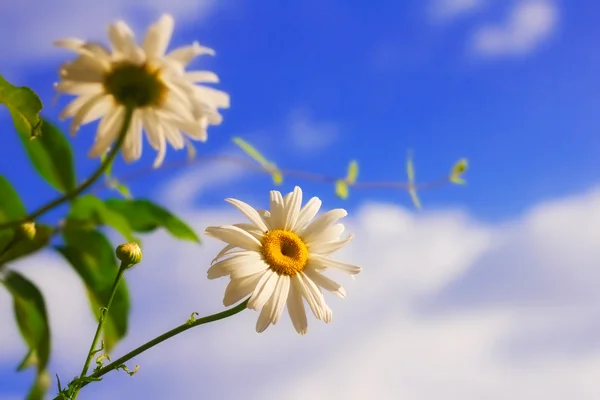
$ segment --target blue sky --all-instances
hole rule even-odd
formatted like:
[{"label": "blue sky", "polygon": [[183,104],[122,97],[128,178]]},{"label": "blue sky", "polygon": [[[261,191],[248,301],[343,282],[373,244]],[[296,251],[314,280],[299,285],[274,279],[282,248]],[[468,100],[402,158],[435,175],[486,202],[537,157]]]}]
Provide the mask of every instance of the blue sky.
[{"label": "blue sky", "polygon": [[[105,40],[105,25],[123,17],[142,38],[145,27],[165,10],[173,13],[177,22],[172,47],[198,40],[217,51],[216,57],[200,57],[193,66],[214,71],[222,78],[218,87],[231,95],[231,108],[224,111],[224,124],[209,129],[209,142],[197,145],[198,156],[237,152],[230,138],[242,135],[281,167],[343,176],[349,159],[359,160],[361,180],[405,180],[404,162],[407,150],[413,150],[418,180],[432,180],[445,175],[456,160],[466,156],[470,161],[466,187],[449,186],[420,193],[426,210],[415,217],[407,193],[385,190],[352,192],[347,202],[337,199],[328,185],[287,179],[281,190],[289,191],[298,183],[311,196],[319,196],[329,208],[341,206],[360,216],[377,216],[384,211],[370,209],[368,204],[389,204],[402,210],[397,218],[426,226],[439,217],[441,237],[474,233],[473,245],[456,257],[456,286],[435,286],[435,292],[407,289],[417,310],[437,310],[440,304],[496,305],[480,292],[501,277],[500,298],[521,298],[514,284],[524,276],[482,266],[504,264],[505,259],[492,252],[513,249],[524,258],[509,261],[517,266],[526,260],[540,262],[539,254],[523,254],[519,249],[546,237],[537,214],[581,215],[562,203],[581,204],[590,213],[598,210],[594,189],[600,181],[600,91],[600,52],[596,51],[600,29],[593,16],[600,12],[599,4],[548,0],[430,0],[358,2],[354,1],[253,2],[228,0],[220,2],[151,1],[124,6],[118,2],[60,1],[14,3],[0,16],[1,50],[9,56],[2,73],[15,84],[30,86],[39,93],[45,104],[44,115],[55,121],[66,98],[51,106],[58,65],[72,55],[51,47],[52,40],[68,36]],[[249,174],[232,165],[198,163],[185,168],[163,169],[129,184],[137,197],[149,196],[194,219],[205,210],[221,211],[223,197],[239,197],[263,206],[272,184],[266,175]],[[4,130],[4,145],[0,147],[0,173],[12,181],[28,206],[34,208],[55,194],[38,179],[19,148],[17,134]],[[98,164],[86,157],[97,125],[91,123],[72,139],[80,180]],[[13,365],[0,359],[0,399],[4,388],[15,398],[29,382],[27,374],[13,374]],[[559,301],[553,284],[541,284],[540,271],[532,270],[521,290],[526,294],[540,287],[541,298]],[[482,250],[492,238],[501,242],[515,226],[528,226],[521,242],[514,241],[500,250]],[[130,166],[118,161],[117,176],[150,167],[155,154],[146,142],[142,160]],[[580,290],[589,268],[566,290],[566,298]],[[185,152],[169,149],[166,163],[185,159]],[[587,313],[577,325],[580,331],[599,330],[587,327],[592,321]],[[424,228],[422,248],[437,230]],[[430,398],[422,392],[403,391],[411,398]],[[369,230],[359,216],[352,225]],[[3,111],[0,119],[7,127],[8,113]],[[580,226],[571,227],[575,233],[588,232]],[[397,231],[398,239],[412,233]],[[448,216],[457,217],[445,228]],[[485,253],[479,265],[473,260]],[[198,231],[206,225],[200,217]],[[581,264],[593,264],[591,256]],[[362,289],[352,282],[353,292]]]}]

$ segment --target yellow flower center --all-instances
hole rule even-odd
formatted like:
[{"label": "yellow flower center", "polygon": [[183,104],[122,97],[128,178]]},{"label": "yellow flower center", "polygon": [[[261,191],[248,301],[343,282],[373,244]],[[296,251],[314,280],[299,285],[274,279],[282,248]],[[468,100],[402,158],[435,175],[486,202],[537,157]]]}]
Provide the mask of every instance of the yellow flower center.
[{"label": "yellow flower center", "polygon": [[291,276],[296,274],[304,269],[308,259],[308,251],[307,247],[300,237],[293,232],[281,230],[274,230],[266,233],[262,240],[262,254],[265,261],[270,267],[274,271],[280,275],[286,275]]},{"label": "yellow flower center", "polygon": [[167,88],[160,78],[160,69],[152,68],[146,64],[140,65],[136,65],[124,62],[116,64],[104,79],[104,87],[107,93],[111,94],[117,103],[127,106],[131,106],[135,108],[142,108],[152,106],[160,106],[166,97],[167,92]]}]

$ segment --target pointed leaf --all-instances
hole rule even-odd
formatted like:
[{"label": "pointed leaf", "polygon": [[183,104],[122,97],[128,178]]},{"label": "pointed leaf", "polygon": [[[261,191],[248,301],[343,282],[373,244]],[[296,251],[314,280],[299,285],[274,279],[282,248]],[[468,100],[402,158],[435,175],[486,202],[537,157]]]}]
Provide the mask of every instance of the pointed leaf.
[{"label": "pointed leaf", "polygon": [[[69,263],[85,284],[92,309],[97,319],[100,315],[100,309],[105,306],[108,300],[115,277],[118,271],[118,267],[113,247],[106,237],[98,231],[82,230],[67,226],[63,233],[63,237],[66,245],[55,247]],[[126,282],[122,280],[118,288],[104,325],[103,338],[106,351],[110,352],[114,345],[126,335],[128,327],[128,319],[130,308],[130,302],[129,293]]]},{"label": "pointed leaf", "polygon": [[415,172],[414,167],[410,154],[407,159],[407,166],[406,164],[408,178],[409,182],[409,194],[414,205],[417,209],[421,209],[421,203],[418,197],[417,192],[414,185],[415,176]]},{"label": "pointed leaf", "polygon": [[0,103],[4,104],[8,109],[12,117],[14,126],[18,133],[27,139],[33,139],[39,136],[41,132],[42,122],[39,116],[42,106],[42,102],[33,90],[27,87],[17,87],[13,85],[0,76]]},{"label": "pointed leaf", "polygon": [[34,360],[37,367],[38,371],[44,370],[48,363],[50,352],[50,329],[47,316],[45,303],[42,294],[34,284],[22,275],[14,271],[9,271],[6,275],[3,281],[4,285],[12,295],[14,312],[20,332],[29,349],[33,351],[34,355],[28,353],[20,367],[30,364]]},{"label": "pointed leaf", "polygon": [[238,137],[233,138],[234,143],[240,147],[244,152],[260,164],[266,167],[269,163],[263,155],[258,152],[254,147],[244,140]]},{"label": "pointed leaf", "polygon": [[37,375],[35,380],[27,395],[26,400],[43,400],[51,384],[51,379],[49,373],[46,371],[40,371]]},{"label": "pointed leaf", "polygon": [[348,186],[344,180],[337,180],[335,186],[335,191],[337,196],[345,200],[348,196]]},{"label": "pointed leaf", "polygon": [[106,225],[112,227],[122,235],[128,242],[138,242],[134,235],[128,220],[120,214],[107,207],[103,201],[92,195],[87,195],[76,198],[72,203],[67,222],[74,223],[81,228],[87,227],[92,230],[98,225]]},{"label": "pointed leaf", "polygon": [[[20,219],[26,216],[26,211],[24,205],[23,205],[19,196],[7,179],[0,175],[0,223]],[[15,234],[15,229],[0,229],[0,254],[2,253],[13,239]]]},{"label": "pointed leaf", "polygon": [[42,130],[42,135],[33,141],[21,135],[21,141],[34,167],[41,176],[53,187],[57,190],[63,193],[71,191],[76,188],[76,179],[73,156],[70,143],[65,135],[55,126],[46,120],[43,120]]},{"label": "pointed leaf", "polygon": [[457,162],[456,162],[452,169],[450,176],[450,181],[456,184],[463,184],[467,183],[462,179],[462,176],[466,171],[468,167],[468,161],[465,157]]},{"label": "pointed leaf", "polygon": [[54,231],[53,227],[41,224],[36,224],[36,233],[34,238],[30,240],[21,240],[5,252],[0,255],[0,265],[7,263],[32,254],[42,249],[48,245]]},{"label": "pointed leaf", "polygon": [[354,160],[352,160],[349,165],[348,169],[348,173],[346,178],[346,182],[350,185],[354,184],[356,182],[358,175],[358,163]]},{"label": "pointed leaf", "polygon": [[142,199],[137,199],[129,200],[112,198],[104,201],[108,208],[118,213],[128,220],[132,229],[137,232],[150,232],[160,227],[164,228],[173,236],[179,239],[199,242],[200,240],[198,236],[191,227],[162,207],[148,200]]}]

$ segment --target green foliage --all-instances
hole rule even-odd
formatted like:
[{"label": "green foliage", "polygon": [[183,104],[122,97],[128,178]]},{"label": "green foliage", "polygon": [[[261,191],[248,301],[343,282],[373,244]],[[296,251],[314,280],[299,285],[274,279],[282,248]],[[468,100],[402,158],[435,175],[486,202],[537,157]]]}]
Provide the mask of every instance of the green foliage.
[{"label": "green foliage", "polygon": [[22,337],[30,350],[19,367],[21,369],[34,365],[36,366],[39,372],[43,371],[48,363],[50,352],[50,332],[44,299],[40,291],[34,284],[17,272],[9,271],[2,282],[11,294],[13,299],[13,307],[17,323]]},{"label": "green foliage", "polygon": [[255,148],[247,142],[241,138],[236,137],[232,140],[239,147],[248,155],[257,162],[267,171],[271,173],[273,181],[276,185],[280,185],[283,181],[283,177],[281,172],[274,163],[270,162]]},{"label": "green foliage", "polygon": [[466,171],[468,167],[468,161],[465,157],[456,162],[453,167],[449,178],[452,183],[459,184],[464,184],[466,183],[462,177],[462,176]]},{"label": "green foliage", "polygon": [[43,119],[43,124],[41,129],[42,135],[33,141],[21,135],[21,139],[31,162],[39,174],[56,189],[61,192],[70,192],[76,188],[76,179],[73,156],[70,144],[66,137],[57,127]]},{"label": "green foliage", "polygon": [[406,165],[407,172],[409,183],[409,194],[414,205],[417,209],[421,209],[421,203],[418,197],[417,192],[414,185],[415,177],[414,165],[413,164],[412,158],[409,154]]},{"label": "green foliage", "polygon": [[[85,284],[92,309],[96,317],[100,316],[101,308],[105,306],[109,298],[113,282],[118,271],[118,266],[113,247],[106,237],[100,232],[94,230],[82,229],[68,225],[63,232],[65,246],[57,246],[56,250],[62,254]],[[123,279],[118,288],[110,310],[106,317],[103,332],[103,340],[107,353],[111,350],[117,342],[123,338],[127,332],[130,303],[129,293],[126,283]]]},{"label": "green foliage", "polygon": [[353,159],[349,164],[346,178],[342,180],[342,179],[336,181],[335,186],[335,191],[337,196],[343,199],[347,198],[349,194],[349,187],[355,184],[358,176],[358,163]]},{"label": "green foliage", "polygon": [[121,199],[109,199],[104,202],[108,208],[121,215],[128,220],[131,228],[136,232],[150,232],[160,227],[165,228],[173,237],[184,240],[199,242],[200,240],[198,236],[191,227],[165,209],[148,200],[142,199],[135,199],[131,200]]},{"label": "green foliage", "polygon": [[[26,216],[26,211],[24,206],[21,201],[19,196],[7,179],[0,175],[0,223],[14,220],[22,218]],[[0,254],[4,252],[8,245],[13,241],[15,234],[15,229],[0,229]]]},{"label": "green foliage", "polygon": [[36,379],[34,382],[27,395],[26,400],[43,400],[51,384],[51,379],[49,373],[46,371],[42,371],[36,375]]},{"label": "green foliage", "polygon": [[43,123],[39,116],[42,106],[42,102],[32,89],[25,87],[17,87],[8,82],[0,74],[0,103],[4,104],[8,109],[11,115],[15,128],[19,134],[28,139],[33,139],[39,136],[41,132],[41,128]]},{"label": "green foliage", "polygon": [[48,245],[54,232],[53,228],[49,226],[40,224],[36,224],[36,234],[33,240],[20,240],[0,255],[0,265],[7,263],[32,254],[42,249]]},{"label": "green foliage", "polygon": [[119,213],[114,211],[110,208],[100,199],[92,195],[87,195],[76,198],[72,203],[71,208],[67,219],[67,223],[75,225],[81,229],[93,229],[98,225],[106,225],[112,227],[117,231],[129,242],[138,242],[138,239],[135,238],[129,221]]}]

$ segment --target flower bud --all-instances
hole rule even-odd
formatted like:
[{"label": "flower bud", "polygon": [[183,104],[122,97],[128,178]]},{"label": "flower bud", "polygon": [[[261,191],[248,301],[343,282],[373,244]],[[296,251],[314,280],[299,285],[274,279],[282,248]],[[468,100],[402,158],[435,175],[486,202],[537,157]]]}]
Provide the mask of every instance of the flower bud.
[{"label": "flower bud", "polygon": [[134,243],[127,243],[119,245],[116,249],[116,254],[117,258],[130,267],[141,262],[142,258],[142,252],[138,244]]},{"label": "flower bud", "polygon": [[27,240],[32,240],[35,238],[36,234],[36,230],[35,223],[33,222],[28,222],[20,225],[18,229],[17,234],[20,239]]}]

